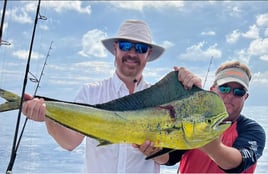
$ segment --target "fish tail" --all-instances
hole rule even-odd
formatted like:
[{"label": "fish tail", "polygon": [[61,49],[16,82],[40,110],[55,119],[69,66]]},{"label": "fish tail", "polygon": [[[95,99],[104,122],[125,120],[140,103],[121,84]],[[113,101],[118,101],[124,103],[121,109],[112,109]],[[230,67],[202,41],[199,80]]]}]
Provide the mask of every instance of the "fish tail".
[{"label": "fish tail", "polygon": [[16,94],[13,93],[0,88],[0,97],[1,97],[6,100],[6,102],[1,104],[0,105],[0,112],[2,112],[14,110],[19,109],[21,100],[21,97],[20,97]]}]

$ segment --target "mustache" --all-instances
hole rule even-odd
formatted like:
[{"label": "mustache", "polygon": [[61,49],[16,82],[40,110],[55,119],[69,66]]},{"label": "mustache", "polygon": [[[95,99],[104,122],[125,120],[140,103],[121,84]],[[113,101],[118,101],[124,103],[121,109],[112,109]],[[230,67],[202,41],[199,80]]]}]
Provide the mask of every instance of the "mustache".
[{"label": "mustache", "polygon": [[127,61],[128,60],[133,61],[139,63],[140,63],[140,59],[136,56],[123,56],[122,59],[122,61]]}]

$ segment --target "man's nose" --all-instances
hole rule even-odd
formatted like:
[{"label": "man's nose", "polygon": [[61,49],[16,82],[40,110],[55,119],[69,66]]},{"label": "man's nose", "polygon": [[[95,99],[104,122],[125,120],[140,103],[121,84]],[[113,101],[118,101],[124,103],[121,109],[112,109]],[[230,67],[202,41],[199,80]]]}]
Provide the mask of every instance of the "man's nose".
[{"label": "man's nose", "polygon": [[136,51],[135,47],[132,47],[128,52],[129,54],[136,55],[137,54]]}]

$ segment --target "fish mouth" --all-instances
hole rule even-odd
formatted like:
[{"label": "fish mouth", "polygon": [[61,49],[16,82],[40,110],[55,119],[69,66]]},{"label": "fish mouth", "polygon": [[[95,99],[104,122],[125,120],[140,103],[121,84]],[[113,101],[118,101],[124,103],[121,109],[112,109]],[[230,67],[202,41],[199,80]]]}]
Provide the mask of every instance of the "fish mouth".
[{"label": "fish mouth", "polygon": [[218,126],[229,124],[233,124],[232,123],[231,121],[223,121],[219,123]]},{"label": "fish mouth", "polygon": [[219,119],[216,121],[215,122],[211,127],[214,129],[217,129],[221,127],[225,127],[224,126],[232,124],[232,122],[230,121],[225,121],[223,120],[227,118],[225,116],[221,115],[221,117],[220,115],[221,119]]}]

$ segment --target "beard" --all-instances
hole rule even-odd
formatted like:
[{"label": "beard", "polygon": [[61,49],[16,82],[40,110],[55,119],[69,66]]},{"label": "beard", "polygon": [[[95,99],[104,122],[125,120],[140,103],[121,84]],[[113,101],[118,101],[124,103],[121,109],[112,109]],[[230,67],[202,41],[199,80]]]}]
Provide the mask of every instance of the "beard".
[{"label": "beard", "polygon": [[121,76],[127,77],[135,79],[142,74],[142,72],[145,66],[145,63],[143,66],[143,64],[139,57],[135,56],[131,56],[127,55],[122,57],[117,57],[115,63],[117,71]]}]

